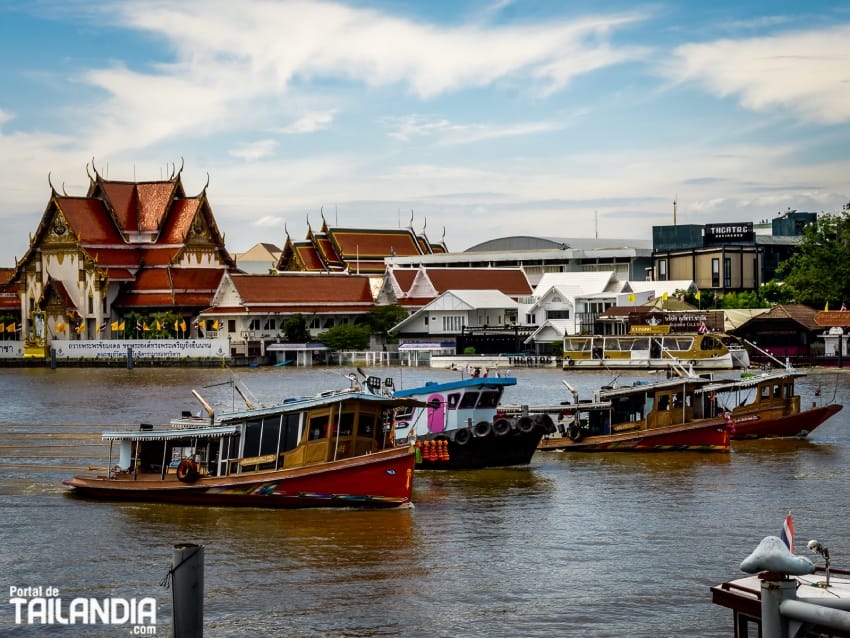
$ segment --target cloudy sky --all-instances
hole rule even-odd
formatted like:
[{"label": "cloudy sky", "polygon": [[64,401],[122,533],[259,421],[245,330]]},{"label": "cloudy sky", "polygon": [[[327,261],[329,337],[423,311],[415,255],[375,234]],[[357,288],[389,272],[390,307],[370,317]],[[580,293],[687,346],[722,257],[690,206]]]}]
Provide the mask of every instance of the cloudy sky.
[{"label": "cloudy sky", "polygon": [[32,0],[0,3],[0,266],[22,256],[51,196],[48,175],[57,190],[81,196],[88,187],[87,162],[108,178],[139,181],[164,178],[182,162],[186,192],[197,195],[209,178],[208,196],[230,252],[240,252],[261,241],[283,245],[286,231],[296,240],[325,218],[330,225],[412,226],[457,252],[486,239],[516,234],[650,240],[652,225],[673,223],[673,199],[678,199],[678,223],[757,221],[789,209],[836,212],[850,200],[850,4],[830,2],[676,2],[508,0],[289,2],[270,0]]}]

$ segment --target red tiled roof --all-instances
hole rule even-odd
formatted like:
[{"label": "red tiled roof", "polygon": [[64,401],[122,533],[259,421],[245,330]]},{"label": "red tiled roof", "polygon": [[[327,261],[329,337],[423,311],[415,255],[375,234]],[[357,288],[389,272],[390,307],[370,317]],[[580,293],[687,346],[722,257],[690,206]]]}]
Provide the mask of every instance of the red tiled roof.
[{"label": "red tiled roof", "polygon": [[450,289],[461,290],[497,290],[511,297],[531,295],[532,289],[523,271],[519,269],[483,268],[427,268],[426,273],[428,278],[440,294]]},{"label": "red tiled roof", "polygon": [[102,201],[95,199],[57,196],[55,200],[74,234],[79,237],[80,243],[91,244],[124,244],[124,239],[116,228]]},{"label": "red tiled roof", "polygon": [[324,265],[320,257],[315,248],[312,244],[299,244],[294,245],[295,251],[306,269],[309,271],[321,271],[325,270]]},{"label": "red tiled roof", "polygon": [[373,304],[369,278],[355,275],[289,275],[285,274],[273,275],[247,275],[233,274],[231,278],[243,302],[248,305],[278,303],[297,303],[301,304],[334,303],[348,304],[355,303]]},{"label": "red tiled roof", "polygon": [[394,269],[391,271],[393,278],[396,280],[403,294],[409,291],[418,271],[418,269],[408,268],[406,269]]},{"label": "red tiled roof", "polygon": [[[139,209],[138,218],[138,231],[156,231],[161,229],[162,222],[168,210],[171,202],[175,184],[168,181],[162,182],[140,183],[136,185],[138,196]],[[170,213],[173,214],[174,206],[185,201],[181,199],[174,202]]]},{"label": "red tiled roof", "polygon": [[198,198],[188,198],[174,201],[167,221],[161,233],[159,240],[161,243],[178,244],[182,244],[185,240],[192,222],[199,209],[201,200]]},{"label": "red tiled roof", "polygon": [[410,230],[403,229],[379,229],[373,230],[328,228],[328,234],[339,251],[341,257],[350,262],[358,257],[389,257],[394,254],[398,256],[409,256],[423,254]]},{"label": "red tiled roof", "polygon": [[336,251],[330,239],[326,236],[317,236],[315,238],[315,245],[317,246],[319,255],[322,259],[324,263],[331,267],[336,266],[341,267],[343,263]]},{"label": "red tiled roof", "polygon": [[204,315],[241,314],[249,314],[263,313],[267,314],[282,313],[319,313],[323,315],[332,314],[344,314],[361,313],[365,314],[371,311],[374,307],[372,303],[365,303],[357,305],[349,304],[342,304],[331,306],[324,303],[317,305],[308,305],[294,302],[266,306],[262,305],[252,305],[246,308],[241,307],[237,308],[217,307],[206,309],[199,314]]}]

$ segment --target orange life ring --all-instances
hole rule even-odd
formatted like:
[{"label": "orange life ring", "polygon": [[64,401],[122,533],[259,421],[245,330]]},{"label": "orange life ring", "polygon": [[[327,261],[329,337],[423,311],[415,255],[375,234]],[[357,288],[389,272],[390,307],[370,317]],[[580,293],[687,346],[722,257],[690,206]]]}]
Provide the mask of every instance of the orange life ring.
[{"label": "orange life ring", "polygon": [[183,459],[179,464],[176,471],[177,479],[185,483],[194,483],[200,476],[197,465],[193,459]]}]

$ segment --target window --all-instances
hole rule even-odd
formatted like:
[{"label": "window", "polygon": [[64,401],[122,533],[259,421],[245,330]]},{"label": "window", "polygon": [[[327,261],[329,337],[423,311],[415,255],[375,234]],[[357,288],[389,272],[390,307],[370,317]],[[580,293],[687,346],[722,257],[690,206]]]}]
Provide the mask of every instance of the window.
[{"label": "window", "polygon": [[267,331],[275,331],[276,329],[276,320],[272,318],[268,318],[265,322],[263,329]]},{"label": "window", "polygon": [[461,394],[459,393],[450,393],[447,398],[447,405],[448,409],[456,409],[458,405]]},{"label": "window", "polygon": [[668,279],[667,268],[667,259],[663,259],[658,261],[658,281],[665,281]]},{"label": "window", "polygon": [[570,312],[567,308],[567,310],[550,310],[546,312],[547,319],[570,319]]},{"label": "window", "polygon": [[459,409],[471,409],[475,407],[479,394],[478,392],[468,392],[464,394],[464,395],[459,405]]},{"label": "window", "polygon": [[310,320],[309,324],[309,328],[312,329],[316,330],[320,328],[321,326],[319,317],[314,317]]},{"label": "window", "polygon": [[731,263],[732,261],[730,257],[724,257],[724,268],[723,272],[724,288],[732,288],[732,267]]},{"label": "window", "polygon": [[254,331],[258,331],[260,330],[261,320],[257,318],[256,318],[249,320],[248,330]]},{"label": "window", "polygon": [[443,316],[443,332],[457,332],[461,331],[464,325],[463,316]]},{"label": "window", "polygon": [[712,258],[711,263],[711,279],[713,288],[720,288],[720,263],[719,258]]}]

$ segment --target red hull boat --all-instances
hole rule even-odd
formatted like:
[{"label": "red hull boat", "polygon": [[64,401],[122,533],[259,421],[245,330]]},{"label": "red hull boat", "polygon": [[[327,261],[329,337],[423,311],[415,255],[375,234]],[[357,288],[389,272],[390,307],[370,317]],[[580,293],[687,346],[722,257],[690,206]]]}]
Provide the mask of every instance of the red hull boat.
[{"label": "red hull boat", "polygon": [[[416,450],[412,445],[396,446],[392,438],[392,414],[400,408],[419,404],[408,399],[395,399],[359,391],[360,387],[215,417],[210,406],[195,392],[207,410],[209,419],[187,414],[165,426],[141,425],[138,430],[103,433],[103,439],[110,442],[109,461],[104,473],[67,479],[63,482],[81,495],[97,499],[145,501],[205,505],[250,506],[284,508],[321,507],[395,507],[410,504]],[[117,459],[113,457],[113,444],[118,443]]]}]

